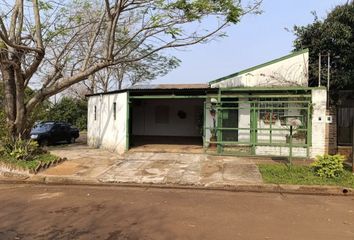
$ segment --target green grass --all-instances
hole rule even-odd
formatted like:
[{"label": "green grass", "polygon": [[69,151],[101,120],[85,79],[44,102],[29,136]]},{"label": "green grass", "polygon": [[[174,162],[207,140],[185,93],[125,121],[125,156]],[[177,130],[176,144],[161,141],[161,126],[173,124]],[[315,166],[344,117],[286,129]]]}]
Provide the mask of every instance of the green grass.
[{"label": "green grass", "polygon": [[286,165],[282,164],[259,164],[258,166],[263,178],[264,182],[268,183],[279,184],[284,184],[307,185],[332,185],[346,187],[354,188],[354,175],[347,168],[341,176],[336,178],[325,178],[313,175],[314,173],[309,166],[294,166],[294,165],[290,167]]},{"label": "green grass", "polygon": [[39,155],[38,155],[32,159],[27,161],[19,160],[14,159],[7,156],[0,156],[0,161],[5,163],[20,167],[21,168],[27,169],[29,170],[33,170],[37,167],[39,163],[46,163],[51,162],[58,159],[58,157],[50,154],[51,153],[44,153]]}]

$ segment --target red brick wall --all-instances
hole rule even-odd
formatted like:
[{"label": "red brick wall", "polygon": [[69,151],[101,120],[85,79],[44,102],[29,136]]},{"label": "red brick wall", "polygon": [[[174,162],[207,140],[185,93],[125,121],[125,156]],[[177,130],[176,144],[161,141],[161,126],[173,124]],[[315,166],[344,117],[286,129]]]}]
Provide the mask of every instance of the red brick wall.
[{"label": "red brick wall", "polygon": [[338,146],[337,154],[338,152],[338,154],[346,156],[347,161],[348,160],[352,160],[352,147],[348,146]]},{"label": "red brick wall", "polygon": [[337,153],[337,126],[336,109],[334,108],[329,108],[328,110],[327,108],[326,115],[328,116],[332,116],[332,123],[327,123],[326,126],[325,145],[326,144],[325,152],[332,155]]}]

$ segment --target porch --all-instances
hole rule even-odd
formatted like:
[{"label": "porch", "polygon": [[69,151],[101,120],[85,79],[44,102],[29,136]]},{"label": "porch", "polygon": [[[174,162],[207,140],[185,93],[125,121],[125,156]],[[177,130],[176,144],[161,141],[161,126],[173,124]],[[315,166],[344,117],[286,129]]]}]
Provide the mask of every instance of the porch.
[{"label": "porch", "polygon": [[[254,156],[290,156],[308,158],[318,150],[312,151],[312,126],[321,131],[324,126],[323,106],[325,112],[326,93],[321,89],[302,87],[294,87],[262,88],[252,87],[254,88],[194,89],[165,90],[158,92],[138,90],[130,91],[129,102],[130,109],[129,122],[129,147],[130,151],[193,153],[209,153],[213,155]],[[299,126],[290,127],[289,121],[298,121]],[[145,106],[143,110],[139,109],[143,105]],[[315,134],[323,134],[319,132]]]}]

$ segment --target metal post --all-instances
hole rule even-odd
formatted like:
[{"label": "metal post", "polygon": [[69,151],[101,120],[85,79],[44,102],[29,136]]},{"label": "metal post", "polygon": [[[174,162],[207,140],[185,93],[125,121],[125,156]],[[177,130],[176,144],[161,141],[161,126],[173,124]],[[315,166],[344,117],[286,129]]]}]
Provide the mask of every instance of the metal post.
[{"label": "metal post", "polygon": [[222,134],[222,130],[218,128],[222,128],[222,116],[223,112],[221,108],[222,108],[221,99],[221,89],[219,89],[218,94],[217,111],[216,110],[217,116],[216,128],[214,125],[214,129],[216,129],[217,133],[217,153],[220,154],[223,152]]},{"label": "metal post", "polygon": [[321,53],[319,53],[319,59],[318,72],[319,70],[318,77],[318,85],[320,88],[321,84]]},{"label": "metal post", "polygon": [[205,151],[207,147],[206,131],[206,127],[207,125],[206,122],[206,113],[207,105],[207,101],[205,101],[203,105],[203,127],[202,125],[203,130],[202,128],[203,134],[203,147]]},{"label": "metal post", "polygon": [[289,149],[289,163],[292,164],[292,142],[293,138],[292,140],[293,136],[292,137],[293,133],[293,127],[294,126],[290,125],[290,133],[289,146],[290,144]]},{"label": "metal post", "polygon": [[127,100],[126,119],[126,149],[124,150],[128,151],[130,148],[130,126],[131,128],[130,123],[130,109],[131,105],[130,98],[130,94],[128,90],[127,93]]}]

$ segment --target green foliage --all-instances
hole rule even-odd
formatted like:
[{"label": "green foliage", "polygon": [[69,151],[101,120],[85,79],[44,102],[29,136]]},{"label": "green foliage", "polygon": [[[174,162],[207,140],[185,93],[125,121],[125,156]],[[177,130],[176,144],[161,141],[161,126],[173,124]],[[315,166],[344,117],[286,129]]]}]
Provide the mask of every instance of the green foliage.
[{"label": "green foliage", "polygon": [[5,136],[6,132],[6,121],[5,114],[3,110],[3,109],[4,108],[0,109],[0,139]]},{"label": "green foliage", "polygon": [[[354,89],[354,6],[354,2],[350,3],[335,7],[324,20],[320,20],[316,15],[313,23],[305,26],[294,26],[294,32],[296,36],[294,43],[295,50],[298,50],[306,48],[310,48],[309,71],[310,86],[316,86],[318,83],[318,53],[325,54],[330,51],[331,57],[331,88],[336,95],[336,90],[345,89]],[[324,77],[327,73],[327,60],[324,56],[322,64],[323,68],[322,74]],[[322,79],[322,85],[326,84],[326,79]]]},{"label": "green foliage", "polygon": [[311,164],[312,167],[316,175],[321,177],[332,178],[338,177],[342,174],[344,169],[343,167],[343,163],[345,159],[344,156],[338,155],[332,155],[334,156],[328,155],[324,155],[322,156],[317,156],[316,161]]},{"label": "green foliage", "polygon": [[51,3],[43,1],[38,1],[39,7],[40,10],[45,11],[51,10],[53,9],[53,5]]},{"label": "green foliage", "polygon": [[211,137],[214,138],[217,136],[217,132],[216,128],[211,128],[209,129],[210,131]]},{"label": "green foliage", "polygon": [[[48,111],[50,107],[50,103],[51,104],[49,100],[46,100],[42,102],[31,112],[31,114],[27,117],[26,122],[27,120],[26,125],[29,131],[36,121],[47,119]],[[26,88],[25,93],[25,100],[28,101],[35,93],[36,92],[29,88]]]},{"label": "green foliage", "polygon": [[5,49],[6,47],[5,43],[1,40],[0,41],[0,49]]},{"label": "green foliage", "polygon": [[5,156],[0,156],[0,161],[3,162],[26,169],[33,170],[35,170],[38,165],[42,163],[49,163],[54,161],[58,159],[59,157],[56,156],[49,153],[42,153],[38,155],[37,155],[30,159],[26,161],[19,160]]},{"label": "green foliage", "polygon": [[168,8],[175,9],[182,11],[188,21],[192,21],[199,20],[203,17],[209,14],[222,14],[226,16],[227,21],[233,23],[237,23],[242,13],[242,11],[235,1],[231,0],[222,0],[218,1],[210,0],[196,0],[192,1],[184,0],[178,0],[169,5],[168,3]]},{"label": "green foliage", "polygon": [[281,184],[285,184],[308,185],[333,185],[354,188],[354,176],[349,169],[345,169],[340,177],[334,178],[327,178],[318,176],[314,174],[312,168],[309,166],[301,166],[293,165],[289,167],[283,164],[259,164],[258,166],[262,176],[264,183]]},{"label": "green foliage", "polygon": [[32,159],[37,155],[41,153],[41,149],[39,148],[38,143],[32,140],[26,140],[18,139],[14,140],[8,138],[3,140],[2,150],[1,148],[0,151],[0,155],[6,156],[8,157],[16,160],[27,161]]},{"label": "green foliage", "polygon": [[87,101],[85,100],[78,99],[66,97],[64,97],[57,103],[52,106],[49,110],[48,115],[46,120],[62,121],[67,122],[77,127],[81,130],[85,130],[87,125]]}]

